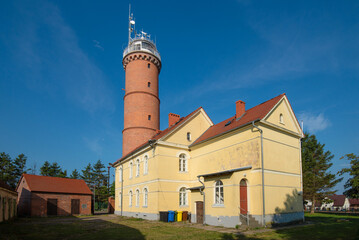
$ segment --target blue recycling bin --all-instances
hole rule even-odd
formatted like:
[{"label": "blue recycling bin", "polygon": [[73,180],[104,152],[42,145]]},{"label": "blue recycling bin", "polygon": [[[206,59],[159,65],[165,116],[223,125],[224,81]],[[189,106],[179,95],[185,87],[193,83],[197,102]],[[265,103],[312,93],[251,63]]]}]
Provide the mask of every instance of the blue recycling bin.
[{"label": "blue recycling bin", "polygon": [[168,214],[168,222],[174,222],[175,220],[175,212],[173,211],[169,211]]}]

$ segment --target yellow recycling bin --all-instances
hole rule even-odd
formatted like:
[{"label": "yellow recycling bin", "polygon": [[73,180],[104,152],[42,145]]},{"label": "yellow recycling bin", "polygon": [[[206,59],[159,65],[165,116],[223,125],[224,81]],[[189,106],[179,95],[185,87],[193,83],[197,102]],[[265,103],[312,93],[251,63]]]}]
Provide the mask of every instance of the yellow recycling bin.
[{"label": "yellow recycling bin", "polygon": [[178,211],[177,216],[177,221],[182,221],[182,211]]}]

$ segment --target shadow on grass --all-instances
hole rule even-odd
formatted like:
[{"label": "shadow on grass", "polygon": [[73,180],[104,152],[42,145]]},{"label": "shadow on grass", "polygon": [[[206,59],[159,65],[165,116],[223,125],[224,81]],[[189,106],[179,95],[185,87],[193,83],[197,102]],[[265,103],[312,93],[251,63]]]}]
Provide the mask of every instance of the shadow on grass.
[{"label": "shadow on grass", "polygon": [[0,239],[32,239],[36,240],[47,239],[74,239],[79,240],[84,239],[88,240],[95,239],[145,239],[145,237],[138,229],[121,224],[111,222],[111,221],[102,219],[96,215],[88,216],[75,217],[71,216],[63,217],[51,217],[19,218],[13,221],[5,223],[0,223]]}]

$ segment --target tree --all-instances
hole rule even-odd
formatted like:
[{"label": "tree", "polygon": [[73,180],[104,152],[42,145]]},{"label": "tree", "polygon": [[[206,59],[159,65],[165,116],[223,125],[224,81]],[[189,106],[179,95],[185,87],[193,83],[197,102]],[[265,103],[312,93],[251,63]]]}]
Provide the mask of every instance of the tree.
[{"label": "tree", "polygon": [[59,166],[57,162],[55,162],[50,165],[51,164],[47,161],[45,161],[45,162],[41,168],[40,169],[41,175],[44,176],[59,177],[66,178],[67,176],[67,170],[65,170],[63,171],[60,166]]},{"label": "tree", "polygon": [[81,179],[83,179],[93,192],[94,187],[93,186],[94,182],[94,178],[93,169],[90,163],[85,167],[85,169],[80,171],[82,171]]},{"label": "tree", "polygon": [[97,202],[107,202],[108,194],[107,180],[108,178],[104,164],[100,161],[102,160],[98,160],[94,165],[93,168],[93,172],[94,182],[96,190],[95,195]]},{"label": "tree", "polygon": [[306,132],[305,137],[302,141],[302,157],[303,179],[303,197],[312,201],[311,213],[314,213],[315,203],[317,200],[321,200],[330,195],[336,193],[332,189],[336,184],[342,180],[342,178],[336,179],[335,174],[331,174],[328,170],[332,165],[331,161],[334,156],[330,151],[325,151],[324,149],[325,145],[318,142],[315,135],[311,135]]},{"label": "tree", "polygon": [[343,168],[340,172],[339,170],[338,174],[342,175],[345,173],[349,173],[350,177],[347,181],[344,186],[346,190],[344,193],[347,197],[352,198],[359,198],[359,156],[356,155],[352,153],[351,154],[347,154],[340,158],[341,159],[345,159],[350,161],[350,168]]},{"label": "tree", "polygon": [[13,188],[15,188],[20,178],[24,172],[26,172],[25,168],[26,164],[27,158],[24,154],[20,154],[16,159],[11,159],[10,155],[5,153],[6,152],[2,152],[1,154],[0,152],[0,179],[9,185]]},{"label": "tree", "polygon": [[80,177],[81,177],[79,172],[78,172],[76,168],[75,170],[73,170],[70,176],[70,178],[75,179],[80,179]]}]

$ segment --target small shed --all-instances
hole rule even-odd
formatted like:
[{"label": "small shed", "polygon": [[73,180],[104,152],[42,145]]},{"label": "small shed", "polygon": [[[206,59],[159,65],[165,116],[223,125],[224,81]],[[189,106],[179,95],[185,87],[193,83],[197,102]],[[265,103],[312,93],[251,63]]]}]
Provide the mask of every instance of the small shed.
[{"label": "small shed", "polygon": [[12,189],[9,185],[4,182],[0,180],[0,222],[1,222],[12,219],[12,218],[16,217],[17,213],[16,198],[17,200],[17,192]]},{"label": "small shed", "polygon": [[92,204],[92,193],[84,180],[54,177],[42,176],[26,174],[23,174],[17,186],[16,190],[18,194],[18,214],[21,216],[44,216],[57,215],[61,216],[72,215],[87,215],[91,214]]}]

